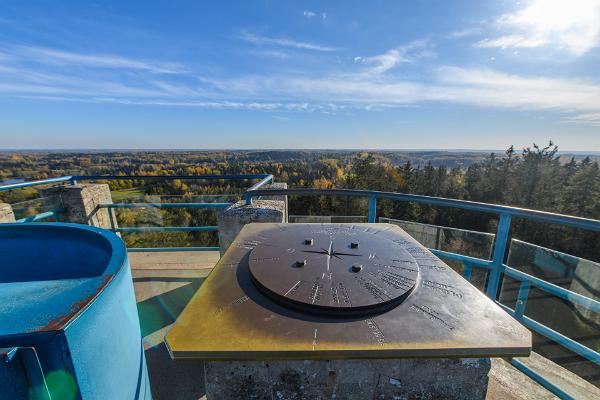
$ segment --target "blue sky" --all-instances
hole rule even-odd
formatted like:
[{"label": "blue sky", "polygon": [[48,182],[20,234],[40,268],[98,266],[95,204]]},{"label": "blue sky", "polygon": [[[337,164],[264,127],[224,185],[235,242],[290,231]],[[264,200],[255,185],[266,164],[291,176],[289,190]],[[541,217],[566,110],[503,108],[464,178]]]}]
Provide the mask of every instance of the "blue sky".
[{"label": "blue sky", "polygon": [[3,1],[0,5],[0,148],[282,148],[501,149],[513,144],[517,147],[554,140],[563,150],[600,151],[600,0],[458,1],[234,1],[211,2],[189,1]]}]

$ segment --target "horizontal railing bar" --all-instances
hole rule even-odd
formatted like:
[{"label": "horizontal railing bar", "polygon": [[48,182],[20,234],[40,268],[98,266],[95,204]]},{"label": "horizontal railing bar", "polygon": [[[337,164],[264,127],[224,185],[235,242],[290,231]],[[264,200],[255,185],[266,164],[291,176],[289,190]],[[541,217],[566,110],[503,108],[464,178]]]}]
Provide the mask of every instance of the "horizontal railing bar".
[{"label": "horizontal railing bar", "polygon": [[242,174],[240,175],[158,175],[152,176],[130,175],[121,176],[117,175],[81,175],[65,176],[32,181],[15,183],[4,185],[0,185],[0,191],[5,190],[9,190],[34,186],[65,182],[72,182],[80,180],[172,180],[176,179],[183,180],[236,180],[273,179],[272,174]]},{"label": "horizontal railing bar", "polygon": [[150,248],[128,248],[127,251],[130,252],[167,252],[190,251],[219,251],[221,247],[170,247],[154,248],[156,247]]},{"label": "horizontal railing bar", "polygon": [[519,217],[595,231],[600,231],[600,221],[596,220],[541,211],[508,206],[476,202],[419,195],[387,192],[347,189],[309,189],[302,188],[298,189],[279,189],[257,190],[247,191],[244,195],[246,199],[257,196],[276,195],[297,195],[320,196],[324,195],[335,196],[368,197],[375,197],[379,199],[387,199],[404,201],[437,206],[441,206],[497,214],[503,214],[515,217]]},{"label": "horizontal railing bar", "polygon": [[447,258],[456,261],[466,262],[478,267],[483,268],[491,268],[491,261],[469,256],[459,254],[445,251],[437,249],[429,248],[428,250],[434,254],[439,257]]},{"label": "horizontal railing bar", "polygon": [[515,315],[515,311],[509,307],[497,301],[495,302],[497,304],[512,316],[516,318],[526,326],[538,333],[552,340],[562,346],[584,357],[595,364],[600,365],[600,353],[597,352],[554,330],[524,315],[518,319]]},{"label": "horizontal railing bar", "polygon": [[64,176],[62,177],[51,178],[40,180],[32,181],[16,183],[4,185],[0,186],[0,191],[16,189],[34,186],[50,184],[57,183],[66,182],[74,180],[74,176]]},{"label": "horizontal railing bar", "polygon": [[234,203],[115,203],[111,204],[101,204],[97,206],[100,208],[111,208],[115,209],[122,208],[143,208],[147,207],[164,208],[212,208],[225,208],[230,206]]},{"label": "horizontal railing bar", "polygon": [[139,175],[126,175],[122,176],[118,175],[88,175],[72,176],[71,178],[75,180],[172,180],[176,179],[183,180],[239,180],[264,179],[273,175],[267,174],[251,174],[229,175],[216,175],[157,175],[153,176]]},{"label": "horizontal railing bar", "polygon": [[548,380],[540,374],[529,367],[525,364],[515,358],[511,358],[511,364],[520,371],[532,379],[552,393],[558,397],[563,400],[575,400],[575,398],[570,395],[554,384]]},{"label": "horizontal railing bar", "polygon": [[525,273],[515,269],[506,265],[503,265],[504,269],[503,271],[505,275],[520,281],[529,281],[534,286],[551,294],[569,301],[580,304],[587,309],[600,313],[600,302],[580,294],[574,292]]},{"label": "horizontal railing bar", "polygon": [[34,222],[46,219],[53,217],[57,217],[59,213],[64,212],[64,210],[62,209],[55,209],[57,210],[53,210],[37,214],[33,216],[22,218],[15,221],[15,222],[19,223],[24,222]]},{"label": "horizontal railing bar", "polygon": [[173,231],[218,231],[218,226],[203,226],[199,227],[122,227],[111,229],[114,232],[126,233],[139,232],[150,232]]}]

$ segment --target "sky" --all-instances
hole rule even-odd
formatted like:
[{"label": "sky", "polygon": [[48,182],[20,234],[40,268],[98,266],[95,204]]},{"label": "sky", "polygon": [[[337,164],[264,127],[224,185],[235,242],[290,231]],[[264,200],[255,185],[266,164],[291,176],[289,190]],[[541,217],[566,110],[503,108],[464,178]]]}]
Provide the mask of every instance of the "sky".
[{"label": "sky", "polygon": [[600,0],[456,1],[219,1],[26,1],[1,0],[0,5],[0,149],[245,149],[506,149],[510,144],[518,148],[552,140],[563,150],[600,151]]}]

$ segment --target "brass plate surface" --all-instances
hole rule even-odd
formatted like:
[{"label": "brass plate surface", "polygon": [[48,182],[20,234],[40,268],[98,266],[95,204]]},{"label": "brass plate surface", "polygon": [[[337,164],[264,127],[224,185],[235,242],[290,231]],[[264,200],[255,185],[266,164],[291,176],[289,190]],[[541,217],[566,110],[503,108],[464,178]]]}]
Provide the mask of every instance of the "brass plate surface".
[{"label": "brass plate surface", "polygon": [[[518,356],[527,356],[531,350],[531,333],[503,310],[400,228],[390,224],[272,224],[263,223],[246,225],[183,311],[165,340],[174,359],[236,360],[380,358],[419,358]],[[270,235],[288,232],[292,237],[294,229],[333,230],[353,236],[353,230],[361,243],[365,241],[363,233],[369,233],[382,239],[382,243],[394,243],[389,248],[391,253],[398,252],[402,258],[387,256],[398,260],[407,258],[395,245],[407,252],[418,266],[418,275],[413,289],[394,307],[381,310],[372,309],[365,315],[325,315],[310,309],[304,310],[274,299],[252,278],[249,265],[255,248],[268,247]],[[273,268],[290,268],[289,265],[274,263]],[[377,281],[377,286],[385,287],[385,281]],[[370,266],[366,264],[361,272],[367,273]]]}]

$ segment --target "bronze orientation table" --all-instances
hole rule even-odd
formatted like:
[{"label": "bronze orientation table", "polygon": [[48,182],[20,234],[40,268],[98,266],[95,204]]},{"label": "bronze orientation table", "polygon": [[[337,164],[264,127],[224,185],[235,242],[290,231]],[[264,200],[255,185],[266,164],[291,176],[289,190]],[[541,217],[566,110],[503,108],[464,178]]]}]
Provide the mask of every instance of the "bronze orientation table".
[{"label": "bronze orientation table", "polygon": [[245,226],[177,320],[165,341],[174,360],[206,360],[205,370],[206,392],[208,400],[246,397],[269,398],[364,398],[368,396],[431,398],[484,398],[490,366],[489,357],[527,356],[531,350],[531,333],[487,297],[400,228],[390,224],[255,224]]}]

